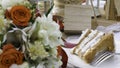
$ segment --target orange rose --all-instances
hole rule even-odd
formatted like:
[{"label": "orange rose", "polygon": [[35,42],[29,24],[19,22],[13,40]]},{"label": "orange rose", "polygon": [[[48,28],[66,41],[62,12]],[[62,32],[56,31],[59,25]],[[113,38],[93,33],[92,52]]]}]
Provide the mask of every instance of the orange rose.
[{"label": "orange rose", "polygon": [[11,44],[7,44],[3,46],[3,52],[4,52],[10,49],[15,49],[15,47]]},{"label": "orange rose", "polygon": [[11,19],[11,16],[9,11],[7,9],[5,12],[5,16],[7,19]]},{"label": "orange rose", "polygon": [[24,6],[20,5],[19,6],[15,6],[11,8],[10,12],[11,18],[12,19],[14,24],[18,26],[27,26],[29,21],[31,17],[31,13],[29,9]]},{"label": "orange rose", "polygon": [[66,53],[62,48],[61,46],[56,47],[58,48],[57,51],[58,52],[57,57],[62,56],[62,60],[61,58],[62,63],[63,63],[61,67],[64,68],[66,68],[67,67],[68,57]]},{"label": "orange rose", "polygon": [[15,46],[14,48],[12,44],[6,44],[8,45],[4,45],[3,49],[3,53],[0,55],[0,68],[8,68],[13,64],[22,64],[23,62],[23,54],[15,49]]}]

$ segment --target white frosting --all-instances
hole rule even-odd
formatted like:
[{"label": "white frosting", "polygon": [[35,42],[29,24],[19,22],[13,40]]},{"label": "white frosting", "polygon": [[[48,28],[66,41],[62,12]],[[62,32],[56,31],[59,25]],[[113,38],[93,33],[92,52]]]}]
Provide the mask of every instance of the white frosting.
[{"label": "white frosting", "polygon": [[90,48],[91,48],[101,40],[100,36],[101,37],[105,34],[103,32],[99,32],[97,36],[88,43],[87,44],[86,46],[82,48],[81,53],[83,53],[89,49]]},{"label": "white frosting", "polygon": [[86,34],[89,30],[89,29],[84,30],[86,31],[82,31],[82,33],[80,37],[79,37],[77,41],[78,41],[78,42],[82,40],[83,36],[84,38]]},{"label": "white frosting", "polygon": [[[84,30],[86,31],[82,31],[82,33],[78,40],[79,41],[80,41],[84,38],[86,34],[89,30],[89,29]],[[76,55],[79,51],[77,48],[75,51]]]},{"label": "white frosting", "polygon": [[[88,42],[93,39],[95,34],[97,34],[98,31],[96,30],[91,30],[91,33],[83,40],[79,46],[80,47],[76,49],[75,53],[78,54],[79,51],[82,50],[83,46],[84,48]],[[83,35],[83,34],[82,33],[82,35]]]},{"label": "white frosting", "polygon": [[[78,41],[80,41],[84,38],[86,34],[89,30],[89,29],[84,30],[86,31],[82,31],[82,33],[80,37],[79,36]],[[79,50],[77,48],[75,52],[77,54]]]}]

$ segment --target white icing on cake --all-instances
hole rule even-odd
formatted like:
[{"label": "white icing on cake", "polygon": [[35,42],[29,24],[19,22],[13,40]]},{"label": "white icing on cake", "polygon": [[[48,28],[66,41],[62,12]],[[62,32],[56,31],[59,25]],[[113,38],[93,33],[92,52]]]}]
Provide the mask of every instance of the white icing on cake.
[{"label": "white icing on cake", "polygon": [[86,31],[82,31],[82,33],[80,37],[79,37],[77,41],[81,41],[84,36],[85,38],[86,33],[90,30],[88,29],[84,30]]},{"label": "white icing on cake", "polygon": [[105,50],[110,51],[112,51],[110,52],[114,51],[114,40],[113,42],[114,38],[112,33],[106,33],[95,30],[89,30],[89,32],[86,32],[86,35],[85,33],[83,34],[82,35],[82,41],[81,39],[79,45],[78,45],[74,48],[73,53],[77,55],[85,61],[85,62],[90,63],[91,63],[96,56],[100,53],[102,53],[102,51],[107,51]]},{"label": "white icing on cake", "polygon": [[[78,52],[82,50],[86,45],[86,44],[92,40],[98,32],[97,30],[91,30],[91,31],[87,37],[85,37],[85,40],[84,38],[80,44],[79,43],[79,48],[76,49],[75,53],[78,54]],[[86,34],[82,34],[81,37],[82,35],[81,39],[82,38],[85,36],[82,36]]]},{"label": "white icing on cake", "polygon": [[103,32],[99,32],[95,38],[90,41],[90,42],[85,45],[87,46],[85,46],[81,49],[81,53],[85,53],[89,48],[91,48],[98,43],[101,39],[100,38],[105,34]]}]

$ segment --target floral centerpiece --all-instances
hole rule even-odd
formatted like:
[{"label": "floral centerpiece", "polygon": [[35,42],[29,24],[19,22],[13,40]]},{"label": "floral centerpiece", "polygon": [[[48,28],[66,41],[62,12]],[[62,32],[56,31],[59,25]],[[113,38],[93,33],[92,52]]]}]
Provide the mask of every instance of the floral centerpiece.
[{"label": "floral centerpiece", "polygon": [[44,16],[46,15],[41,16],[38,14],[37,5],[37,1],[35,0],[0,0],[0,68],[59,68],[61,65],[62,64],[61,59],[58,55],[57,57],[57,46],[59,45],[63,45],[63,41],[61,39],[62,34],[61,33],[59,30],[59,25],[52,19],[52,15]]}]

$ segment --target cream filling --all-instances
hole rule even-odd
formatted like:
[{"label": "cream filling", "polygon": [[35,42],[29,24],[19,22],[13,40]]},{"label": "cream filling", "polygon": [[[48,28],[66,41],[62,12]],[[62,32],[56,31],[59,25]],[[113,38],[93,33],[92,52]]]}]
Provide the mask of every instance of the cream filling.
[{"label": "cream filling", "polygon": [[83,40],[79,46],[80,47],[76,49],[75,53],[78,54],[79,50],[80,52],[85,45],[86,47],[86,45],[90,40],[94,38],[94,35],[99,31],[95,30],[91,30],[91,33]]},{"label": "cream filling", "polygon": [[[86,34],[89,30],[89,29],[84,30],[86,31],[82,31],[82,33],[80,37],[79,37],[77,41],[79,41],[79,42],[84,38]],[[75,51],[76,55],[78,53],[78,49],[76,49]],[[79,45],[78,44],[78,46],[79,46]]]},{"label": "cream filling", "polygon": [[86,31],[82,31],[82,35],[79,37],[77,41],[78,41],[78,42],[82,40],[82,38],[84,38],[86,34],[89,30],[89,29],[84,30]]},{"label": "cream filling", "polygon": [[83,54],[90,48],[91,48],[98,43],[101,39],[100,37],[101,37],[105,34],[103,32],[99,32],[101,33],[97,33],[99,34],[92,40],[84,47],[82,48],[81,53]]}]

